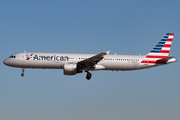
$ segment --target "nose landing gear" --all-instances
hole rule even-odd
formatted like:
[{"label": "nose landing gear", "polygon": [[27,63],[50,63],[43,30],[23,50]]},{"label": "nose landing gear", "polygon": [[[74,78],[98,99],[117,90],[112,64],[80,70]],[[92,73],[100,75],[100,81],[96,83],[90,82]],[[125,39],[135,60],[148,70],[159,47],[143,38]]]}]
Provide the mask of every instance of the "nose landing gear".
[{"label": "nose landing gear", "polygon": [[86,79],[89,80],[91,79],[92,75],[91,73],[87,71]]},{"label": "nose landing gear", "polygon": [[21,75],[23,78],[24,74],[24,70],[26,69],[22,68],[22,72]]}]

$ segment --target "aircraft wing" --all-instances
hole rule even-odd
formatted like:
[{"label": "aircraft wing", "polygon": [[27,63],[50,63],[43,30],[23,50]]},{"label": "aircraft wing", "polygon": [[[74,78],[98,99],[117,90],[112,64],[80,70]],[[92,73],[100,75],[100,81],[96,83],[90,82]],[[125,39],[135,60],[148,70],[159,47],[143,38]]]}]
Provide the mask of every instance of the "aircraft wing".
[{"label": "aircraft wing", "polygon": [[94,65],[101,61],[107,53],[108,55],[109,53],[109,51],[105,52],[103,52],[99,54],[96,55],[84,60],[77,63],[78,65],[78,67],[82,68],[86,68],[90,69],[90,68],[94,67]]}]

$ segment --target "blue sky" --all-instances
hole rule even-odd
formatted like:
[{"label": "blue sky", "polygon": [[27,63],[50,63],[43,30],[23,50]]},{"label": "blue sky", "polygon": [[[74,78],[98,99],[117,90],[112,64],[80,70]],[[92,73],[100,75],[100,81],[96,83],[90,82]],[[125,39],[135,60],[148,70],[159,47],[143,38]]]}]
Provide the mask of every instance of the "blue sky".
[{"label": "blue sky", "polygon": [[105,52],[111,50],[110,54],[130,54],[135,55],[148,53],[168,31],[175,33],[174,39],[170,53],[171,56],[176,56],[176,60],[180,60],[179,53],[180,25],[179,6],[180,2],[177,0],[158,0],[139,0],[135,1],[129,0],[96,0],[86,1],[80,0],[42,1],[38,0],[32,1],[21,0],[13,1],[8,1],[0,1],[0,38],[1,42],[0,47],[1,54],[0,58],[1,62],[0,66],[1,70],[0,81],[0,119],[5,120],[50,120],[93,120],[133,120],[167,120],[171,119],[176,120],[180,119],[179,110],[180,112],[180,77],[179,72],[180,64],[178,62],[163,66],[149,69],[125,72],[100,71],[96,72],[92,72],[92,78],[89,82],[85,78],[85,73],[79,74],[75,76],[64,76],[62,70],[38,70],[26,69],[24,78],[20,77],[21,69],[8,67],[3,64],[3,60],[10,56],[11,54],[25,51],[30,52],[46,52],[69,53],[90,53],[97,54],[101,52]]}]

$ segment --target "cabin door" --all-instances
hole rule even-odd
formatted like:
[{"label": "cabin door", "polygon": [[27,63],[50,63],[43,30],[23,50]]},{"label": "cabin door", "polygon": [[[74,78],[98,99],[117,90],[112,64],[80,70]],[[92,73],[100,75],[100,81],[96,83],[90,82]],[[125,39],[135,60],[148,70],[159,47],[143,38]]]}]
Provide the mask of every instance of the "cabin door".
[{"label": "cabin door", "polygon": [[23,53],[23,54],[20,55],[20,60],[21,62],[25,62],[25,61],[27,57],[25,56],[27,55]]}]

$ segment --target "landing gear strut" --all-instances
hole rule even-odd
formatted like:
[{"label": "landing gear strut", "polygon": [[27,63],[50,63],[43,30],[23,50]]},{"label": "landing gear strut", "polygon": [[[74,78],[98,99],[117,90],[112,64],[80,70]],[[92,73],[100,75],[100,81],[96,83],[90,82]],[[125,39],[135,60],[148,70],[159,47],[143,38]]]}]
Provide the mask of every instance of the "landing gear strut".
[{"label": "landing gear strut", "polygon": [[91,73],[87,71],[86,79],[89,80],[91,79],[92,74]]},{"label": "landing gear strut", "polygon": [[22,68],[22,72],[21,75],[23,78],[24,74],[24,70],[26,69]]}]

